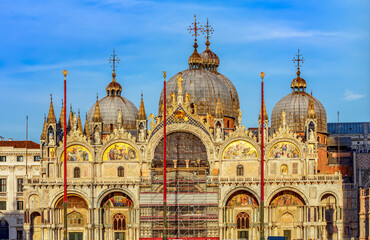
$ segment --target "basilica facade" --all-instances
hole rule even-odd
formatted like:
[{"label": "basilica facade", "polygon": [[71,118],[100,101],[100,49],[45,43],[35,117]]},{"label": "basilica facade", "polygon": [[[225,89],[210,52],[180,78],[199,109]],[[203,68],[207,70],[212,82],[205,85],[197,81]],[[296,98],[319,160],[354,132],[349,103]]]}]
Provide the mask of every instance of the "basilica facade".
[{"label": "basilica facade", "polygon": [[[171,77],[167,82],[167,94],[161,93],[158,108],[158,115],[146,115],[143,96],[138,109],[132,102],[122,96],[122,87],[116,80],[116,74],[113,68],[112,80],[106,87],[106,97],[96,100],[87,114],[84,127],[80,115],[70,110],[67,133],[67,159],[64,159],[63,136],[63,115],[66,108],[62,106],[58,122],[51,100],[48,116],[44,123],[41,139],[41,168],[40,177],[27,179],[25,186],[25,228],[27,239],[63,240],[63,191],[64,161],[68,162],[67,174],[68,196],[67,205],[68,239],[73,240],[87,239],[112,240],[138,240],[161,239],[163,235],[163,192],[164,120],[167,126],[167,211],[168,237],[175,239],[259,239],[261,195],[260,190],[261,142],[261,129],[264,125],[264,166],[265,184],[264,188],[265,236],[284,236],[290,239],[343,239],[343,211],[342,176],[338,173],[320,173],[321,162],[326,161],[325,150],[327,134],[325,109],[319,101],[306,91],[306,81],[300,76],[299,53],[297,74],[290,86],[291,92],[276,104],[271,115],[271,125],[265,108],[260,112],[258,128],[248,129],[241,124],[242,115],[237,91],[232,82],[218,70],[220,59],[210,49],[209,34],[206,35],[206,51],[199,54],[197,40],[195,38],[194,50],[188,60],[188,68]],[[164,110],[167,116],[165,121]]]}]

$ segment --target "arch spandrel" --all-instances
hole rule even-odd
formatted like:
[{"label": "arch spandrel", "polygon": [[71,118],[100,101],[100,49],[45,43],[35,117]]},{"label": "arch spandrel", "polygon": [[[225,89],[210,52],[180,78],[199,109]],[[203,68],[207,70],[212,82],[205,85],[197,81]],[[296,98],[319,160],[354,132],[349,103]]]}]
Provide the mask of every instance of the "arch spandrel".
[{"label": "arch spandrel", "polygon": [[112,161],[119,160],[117,161],[123,160],[130,161],[134,160],[138,160],[139,158],[138,152],[136,150],[133,146],[124,142],[116,142],[107,147],[103,152],[102,161]]},{"label": "arch spandrel", "polygon": [[[75,144],[68,146],[66,150],[67,152],[67,161],[76,162],[88,162],[93,161],[93,157],[90,151],[84,146],[78,144]],[[64,161],[64,151],[62,151],[61,158],[60,156],[61,161]]]},{"label": "arch spandrel", "polygon": [[232,160],[251,159],[257,159],[259,155],[258,154],[257,150],[251,143],[244,140],[237,140],[230,143],[225,147],[223,152],[222,155],[222,159],[225,160]]},{"label": "arch spandrel", "polygon": [[268,154],[268,158],[271,159],[299,159],[302,157],[301,152],[297,146],[291,142],[289,141],[281,141],[276,143],[269,149]]}]

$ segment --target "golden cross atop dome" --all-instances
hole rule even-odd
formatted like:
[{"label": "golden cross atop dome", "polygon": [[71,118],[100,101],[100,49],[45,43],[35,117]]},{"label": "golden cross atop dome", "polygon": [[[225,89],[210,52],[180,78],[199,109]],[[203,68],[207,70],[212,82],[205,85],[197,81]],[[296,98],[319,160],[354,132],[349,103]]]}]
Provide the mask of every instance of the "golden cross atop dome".
[{"label": "golden cross atop dome", "polygon": [[108,60],[110,64],[111,62],[112,64],[112,66],[110,66],[114,69],[112,70],[115,71],[116,65],[116,61],[118,65],[119,61],[120,63],[120,60],[116,54],[115,53],[115,49],[113,49],[113,53]]},{"label": "golden cross atop dome", "polygon": [[[195,13],[194,18],[195,19],[191,26],[189,26],[188,30],[190,34],[191,32],[193,37],[194,35],[195,39],[195,43],[197,40],[197,36],[199,36],[199,35],[198,31],[202,31],[202,27],[198,21],[197,23],[196,15]],[[193,32],[195,33],[192,33]]]},{"label": "golden cross atop dome", "polygon": [[295,58],[294,57],[292,61],[295,63],[296,61],[297,63],[296,67],[299,68],[303,65],[299,64],[301,63],[299,62],[304,63],[305,59],[302,57],[303,58],[299,58],[303,55],[300,54],[300,50],[298,49],[297,59]]},{"label": "golden cross atop dome", "polygon": [[206,34],[205,38],[208,40],[210,38],[210,34],[213,34],[214,31],[212,26],[210,24],[209,26],[208,17],[207,20],[207,24],[204,26],[205,27],[200,29],[203,34]]}]

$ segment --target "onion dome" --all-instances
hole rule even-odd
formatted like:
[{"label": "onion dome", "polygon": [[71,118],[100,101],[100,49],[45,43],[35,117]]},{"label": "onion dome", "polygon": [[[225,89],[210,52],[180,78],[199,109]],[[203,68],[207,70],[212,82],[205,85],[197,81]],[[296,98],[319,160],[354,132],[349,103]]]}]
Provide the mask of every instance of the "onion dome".
[{"label": "onion dome", "polygon": [[189,68],[192,69],[199,69],[203,67],[203,59],[199,54],[197,51],[197,47],[198,47],[196,40],[193,46],[194,48],[194,50],[192,54],[189,58],[188,60]]},{"label": "onion dome", "polygon": [[125,98],[121,96],[122,88],[120,84],[116,82],[115,65],[119,61],[118,57],[117,59],[114,51],[111,60],[110,58],[110,62],[113,62],[113,67],[112,82],[109,83],[106,88],[107,96],[99,100],[92,106],[88,112],[87,117],[88,122],[92,124],[94,121],[95,111],[97,107],[100,113],[100,117],[102,121],[103,125],[103,133],[111,132],[118,123],[118,119],[119,111],[123,119],[122,123],[122,127],[127,130],[132,130],[136,129],[136,119],[138,114],[138,110],[132,102]]},{"label": "onion dome", "polygon": [[206,50],[200,54],[203,60],[203,65],[204,69],[209,70],[215,72],[217,72],[217,69],[220,63],[219,57],[215,53],[211,51],[209,47],[210,45],[209,39],[210,37],[209,35],[213,33],[213,29],[208,23],[208,17],[207,20],[207,25],[206,25],[204,30],[202,31],[206,33],[206,38],[207,40],[205,44],[206,44]]},{"label": "onion dome", "polygon": [[298,51],[298,60],[294,59],[294,61],[298,61],[298,66],[297,77],[292,81],[291,86],[292,92],[283,98],[274,106],[271,117],[271,128],[278,129],[281,125],[281,114],[285,109],[286,115],[286,123],[289,128],[296,132],[304,132],[306,121],[309,117],[309,109],[314,109],[317,122],[317,132],[327,133],[327,118],[326,111],[322,103],[311,95],[306,92],[306,81],[300,77],[299,61],[303,61],[304,60],[299,58],[300,56]]}]

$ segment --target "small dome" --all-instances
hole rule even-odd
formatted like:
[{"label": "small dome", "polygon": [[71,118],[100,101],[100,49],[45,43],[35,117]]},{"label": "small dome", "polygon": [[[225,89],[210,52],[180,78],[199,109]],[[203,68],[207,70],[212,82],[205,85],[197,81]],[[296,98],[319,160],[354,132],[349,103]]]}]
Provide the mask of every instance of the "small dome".
[{"label": "small dome", "polygon": [[189,58],[188,60],[189,68],[193,69],[202,68],[203,64],[203,59],[199,54],[197,51],[197,47],[198,47],[196,40],[193,46],[194,48],[194,50],[192,54]]},{"label": "small dome", "polygon": [[[198,114],[207,114],[215,115],[217,101],[218,95],[220,98],[224,115],[236,118],[237,116],[233,110],[232,99],[229,92],[228,87],[222,79],[215,74],[213,72],[201,69],[189,69],[181,72],[182,73],[183,83],[182,81],[183,94],[189,93],[191,97],[191,101],[198,106]],[[178,94],[177,89],[177,79],[178,73],[168,80],[166,85],[167,91],[167,102],[169,105],[169,98],[172,93]],[[163,90],[160,97],[159,106],[159,112],[160,114],[163,102]],[[237,99],[237,105],[239,102]]]},{"label": "small dome", "polygon": [[[308,117],[308,107],[310,102],[311,96],[305,92],[294,92],[289,94],[280,100],[274,107],[271,117],[271,127],[278,130],[281,125],[281,114],[285,108],[287,125],[291,129],[296,132],[303,132],[305,128],[306,120]],[[315,109],[317,120],[317,131],[323,133],[327,132],[327,118],[326,111],[324,107],[320,101],[313,97]]]},{"label": "small dome", "polygon": [[305,80],[304,79],[300,77],[300,72],[301,74],[299,67],[297,70],[297,77],[294,79],[293,80],[291,84],[292,91],[298,92],[299,91],[305,91],[307,85]]},{"label": "small dome", "polygon": [[[125,98],[121,96],[106,96],[98,101],[100,109],[103,125],[103,132],[109,132],[111,128],[110,125],[116,126],[118,118],[118,109],[122,113],[123,119],[123,128],[129,130],[136,129],[136,121],[138,110],[132,102]],[[89,123],[93,122],[94,113],[96,102],[90,109],[87,116]]]},{"label": "small dome", "polygon": [[215,72],[217,72],[217,69],[220,63],[219,57],[215,53],[211,51],[209,47],[210,43],[208,39],[207,38],[206,46],[207,46],[205,51],[200,54],[200,55],[203,59],[203,63],[204,69],[209,70]]}]

